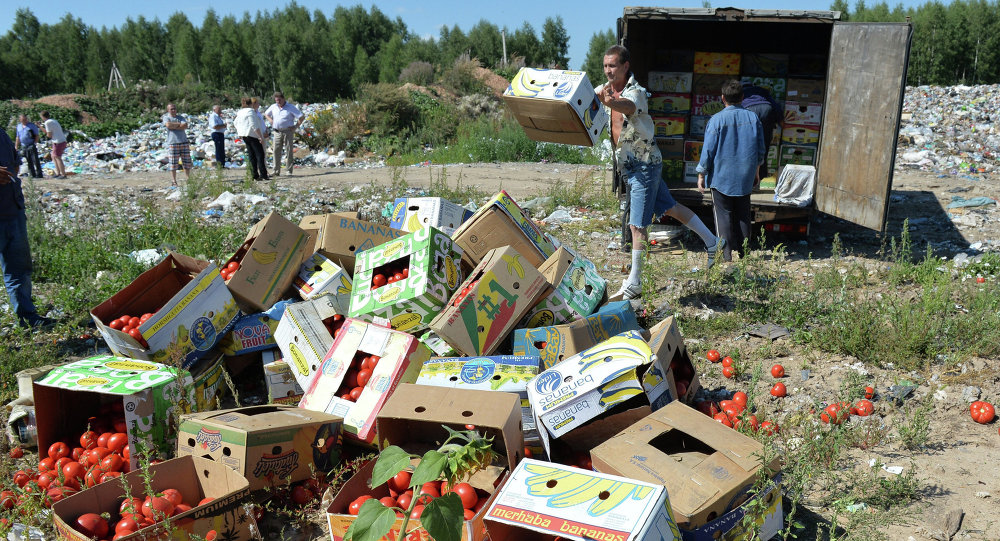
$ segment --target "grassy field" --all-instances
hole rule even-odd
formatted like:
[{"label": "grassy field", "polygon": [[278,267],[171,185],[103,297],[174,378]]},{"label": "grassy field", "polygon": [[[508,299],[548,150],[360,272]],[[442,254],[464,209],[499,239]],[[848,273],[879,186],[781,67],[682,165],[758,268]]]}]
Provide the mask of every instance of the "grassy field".
[{"label": "grassy field", "polygon": [[[764,240],[765,247],[728,268],[692,274],[684,263],[663,258],[648,266],[642,324],[656,323],[651,314],[665,301],[673,307],[700,373],[708,345],[732,338],[753,325],[770,322],[792,329],[790,347],[769,342],[735,360],[748,390],[750,409],[764,411],[763,372],[751,359],[764,360],[782,355],[781,348],[796,348],[804,370],[828,355],[846,356],[872,367],[895,367],[902,374],[924,371],[933,363],[953,365],[971,357],[1000,358],[1000,294],[995,287],[982,287],[977,278],[996,284],[1000,259],[995,253],[960,269],[928,252],[914,259],[911,239],[905,234],[887,243],[880,262],[855,258],[834,238],[831,258],[790,267],[785,246]],[[234,188],[210,176],[197,176],[179,200],[167,207],[142,198],[130,213],[111,204],[85,210],[54,207],[28,209],[37,303],[62,313],[58,327],[49,332],[33,334],[14,328],[10,313],[0,315],[6,334],[0,346],[0,403],[16,398],[16,371],[96,352],[89,310],[128,284],[146,268],[128,255],[153,246],[216,261],[224,260],[239,246],[252,222],[203,220],[201,199]],[[780,455],[784,464],[782,485],[789,518],[783,539],[885,539],[884,526],[904,521],[923,484],[914,469],[890,479],[879,475],[880,464],[858,468],[843,467],[853,451],[893,444],[917,450],[928,445],[928,404],[917,401],[893,410],[899,422],[891,426],[860,423],[831,428],[802,413],[784,419],[779,435],[752,434],[766,444],[766,456]],[[560,206],[588,209],[592,219],[579,226],[587,232],[614,230],[618,209],[615,197],[582,179],[572,185],[561,185],[537,195],[550,198],[536,216]],[[464,187],[460,179],[441,172],[429,195],[482,203],[489,195]],[[295,221],[303,214],[295,209],[295,196],[270,187],[274,208]],[[388,202],[406,191],[405,183],[397,180],[388,192],[374,187],[352,198]],[[863,394],[863,381],[847,379],[836,392],[837,399],[853,402]],[[23,461],[1,461],[0,484],[10,479],[14,469],[31,465],[37,457],[29,453]],[[721,303],[730,308],[707,320],[686,307]],[[0,510],[0,516],[51,526],[35,517],[19,517],[14,510]],[[684,282],[683,290],[661,292],[662,285],[676,279]],[[604,257],[603,245],[582,253],[598,261]],[[863,503],[871,512],[850,512]]]}]

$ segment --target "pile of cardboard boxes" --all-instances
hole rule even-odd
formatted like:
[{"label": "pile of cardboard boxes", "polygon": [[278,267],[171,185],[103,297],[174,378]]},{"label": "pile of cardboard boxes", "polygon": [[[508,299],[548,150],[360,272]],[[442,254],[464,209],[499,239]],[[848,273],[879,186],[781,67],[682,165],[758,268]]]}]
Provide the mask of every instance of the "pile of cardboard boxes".
[{"label": "pile of cardboard boxes", "polygon": [[721,86],[726,80],[736,78],[768,90],[779,107],[778,115],[783,117],[768,145],[768,171],[776,172],[786,165],[815,165],[825,90],[826,59],[822,55],[675,51],[661,51],[658,57],[662,61],[648,75],[649,109],[654,121],[657,139],[664,161],[663,174],[666,181],[697,182],[696,166],[701,154],[701,147],[708,119],[723,108],[721,100]]},{"label": "pile of cardboard boxes", "polygon": [[[255,225],[233,257],[220,266],[173,253],[91,313],[114,356],[92,358],[55,369],[34,382],[39,446],[63,439],[109,402],[123,402],[131,445],[147,447],[170,461],[155,466],[190,478],[193,492],[212,496],[224,503],[198,512],[213,524],[230,523],[243,498],[257,491],[333,469],[351,449],[370,450],[392,444],[417,452],[445,439],[444,426],[457,429],[470,425],[492,438],[499,461],[470,481],[491,498],[466,524],[462,539],[707,539],[722,531],[735,540],[750,500],[764,503],[757,528],[768,539],[782,522],[777,462],[760,464],[761,445],[685,405],[700,388],[696,372],[672,317],[643,329],[630,302],[607,302],[606,283],[592,263],[541,231],[508,194],[501,192],[474,213],[439,198],[397,200],[390,227],[343,213],[306,217],[297,225],[274,213]],[[215,410],[222,368],[252,364],[263,376],[271,404]],[[331,537],[341,539],[355,517],[345,511],[354,497],[370,493],[371,462],[344,484],[327,509]],[[107,324],[124,313],[152,313],[139,329],[145,344]],[[75,495],[57,504],[56,515],[67,519],[87,506]],[[110,506],[121,487],[117,483],[102,501]],[[230,528],[231,539],[247,538],[246,528]],[[234,474],[216,472],[219,463]]]}]

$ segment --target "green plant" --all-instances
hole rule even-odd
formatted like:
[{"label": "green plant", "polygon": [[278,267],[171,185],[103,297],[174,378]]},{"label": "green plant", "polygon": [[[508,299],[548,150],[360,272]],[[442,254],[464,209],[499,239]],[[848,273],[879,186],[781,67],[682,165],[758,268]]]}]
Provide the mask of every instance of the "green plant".
[{"label": "green plant", "polygon": [[[456,431],[445,426],[448,436],[437,450],[427,451],[422,457],[410,454],[396,446],[389,446],[381,452],[374,466],[369,486],[373,488],[382,485],[401,472],[412,470],[408,486],[417,489],[428,482],[443,479],[452,484],[491,464],[495,454],[491,447],[492,438],[483,438],[476,430]],[[452,492],[426,504],[420,517],[421,523],[431,537],[439,539],[458,539],[464,519],[462,503],[458,495]],[[362,505],[357,518],[351,525],[345,535],[345,540],[376,541],[389,533],[396,520],[396,512],[371,498]],[[403,515],[399,539],[410,533],[407,529],[409,518],[419,499],[412,498],[409,508],[400,510]],[[416,467],[411,467],[411,459],[421,458]]]},{"label": "green plant", "polygon": [[901,443],[906,449],[913,450],[921,449],[925,447],[929,438],[930,432],[930,411],[933,407],[932,399],[928,398],[922,403],[910,407],[904,416],[905,422],[901,424],[897,427],[897,432]]}]

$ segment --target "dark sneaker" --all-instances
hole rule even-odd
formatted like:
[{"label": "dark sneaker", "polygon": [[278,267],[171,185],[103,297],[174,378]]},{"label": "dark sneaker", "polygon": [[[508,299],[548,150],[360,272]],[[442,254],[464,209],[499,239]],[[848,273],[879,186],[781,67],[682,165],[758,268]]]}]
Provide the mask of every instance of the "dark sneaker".
[{"label": "dark sneaker", "polygon": [[52,328],[56,324],[55,320],[36,315],[25,319],[21,319],[20,323],[21,327],[30,328],[33,330],[46,330]]},{"label": "dark sneaker", "polygon": [[707,262],[707,268],[711,268],[717,260],[717,256],[723,251],[726,245],[726,242],[724,238],[718,237],[716,243],[712,246],[707,248],[708,257]]}]

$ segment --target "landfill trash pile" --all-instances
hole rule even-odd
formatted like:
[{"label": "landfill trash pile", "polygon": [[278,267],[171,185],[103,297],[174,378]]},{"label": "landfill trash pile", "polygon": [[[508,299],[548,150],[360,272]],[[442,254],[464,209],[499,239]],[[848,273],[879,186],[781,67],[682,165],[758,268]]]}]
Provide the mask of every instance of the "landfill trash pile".
[{"label": "landfill trash pile", "polygon": [[1000,85],[985,85],[969,86],[960,85],[947,87],[929,86],[906,87],[896,158],[896,169],[918,168],[925,171],[977,180],[994,173],[1000,168],[1000,132],[996,127],[1000,117]]}]

